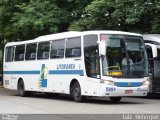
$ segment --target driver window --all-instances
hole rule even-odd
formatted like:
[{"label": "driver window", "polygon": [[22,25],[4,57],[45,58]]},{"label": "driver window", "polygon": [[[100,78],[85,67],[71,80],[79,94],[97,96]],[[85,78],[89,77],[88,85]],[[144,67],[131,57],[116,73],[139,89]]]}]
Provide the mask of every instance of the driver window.
[{"label": "driver window", "polygon": [[121,69],[123,65],[124,63],[125,65],[126,54],[125,49],[124,45],[125,46],[123,42],[120,38],[110,38],[110,41],[108,41],[107,52],[106,54],[108,59],[108,70],[121,70]]},{"label": "driver window", "polygon": [[[127,50],[128,55],[129,65],[133,65],[133,59],[135,55],[134,56],[134,52],[128,51]],[[122,60],[122,66],[127,66],[128,62],[127,64],[127,57],[124,57]],[[138,54],[137,53],[137,55],[138,55]]]}]

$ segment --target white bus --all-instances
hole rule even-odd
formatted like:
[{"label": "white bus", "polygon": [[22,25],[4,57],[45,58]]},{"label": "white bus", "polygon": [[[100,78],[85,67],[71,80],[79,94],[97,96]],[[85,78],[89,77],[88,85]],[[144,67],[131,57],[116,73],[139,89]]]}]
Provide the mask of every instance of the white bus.
[{"label": "white bus", "polygon": [[148,92],[153,93],[160,92],[160,34],[146,34],[142,36],[144,37],[143,38],[146,45],[146,48],[149,60],[150,69],[150,73],[151,77],[149,78],[151,78],[150,83],[150,91]]},{"label": "white bus", "polygon": [[148,92],[149,88],[148,65],[147,56],[141,34],[129,33],[130,32],[111,31],[85,31],[83,32],[67,32],[42,36],[35,39],[26,41],[9,43],[5,46],[4,61],[4,87],[10,89],[18,90],[20,96],[26,96],[30,92],[34,91],[41,92],[58,93],[67,94],[71,95],[76,102],[81,102],[86,96],[109,97],[112,102],[119,102],[122,96],[146,96]]}]

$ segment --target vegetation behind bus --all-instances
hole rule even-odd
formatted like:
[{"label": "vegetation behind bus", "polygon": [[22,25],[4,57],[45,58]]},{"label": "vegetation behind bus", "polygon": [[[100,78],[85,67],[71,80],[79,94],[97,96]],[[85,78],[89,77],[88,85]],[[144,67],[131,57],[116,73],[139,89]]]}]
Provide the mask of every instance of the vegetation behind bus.
[{"label": "vegetation behind bus", "polygon": [[[50,0],[23,0],[25,1],[19,0],[0,0],[0,38],[6,40],[6,42],[15,41],[20,41],[34,38],[38,36],[70,30],[90,30],[107,29],[128,31],[132,32],[149,33],[160,33],[160,1],[156,0],[152,1],[151,0],[147,1],[141,0],[136,1],[134,0],[130,1],[114,0],[89,0],[85,1],[75,0],[58,0],[54,1]],[[2,39],[0,43],[2,45]]]}]

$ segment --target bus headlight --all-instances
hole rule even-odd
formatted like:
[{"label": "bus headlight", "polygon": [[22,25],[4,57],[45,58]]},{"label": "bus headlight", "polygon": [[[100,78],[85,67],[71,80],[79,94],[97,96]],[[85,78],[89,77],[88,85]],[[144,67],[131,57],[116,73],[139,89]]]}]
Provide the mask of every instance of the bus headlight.
[{"label": "bus headlight", "polygon": [[144,80],[142,85],[149,85],[150,83],[150,81],[148,80],[145,81]]},{"label": "bus headlight", "polygon": [[114,85],[114,81],[107,80],[103,80],[103,83],[109,85]]}]

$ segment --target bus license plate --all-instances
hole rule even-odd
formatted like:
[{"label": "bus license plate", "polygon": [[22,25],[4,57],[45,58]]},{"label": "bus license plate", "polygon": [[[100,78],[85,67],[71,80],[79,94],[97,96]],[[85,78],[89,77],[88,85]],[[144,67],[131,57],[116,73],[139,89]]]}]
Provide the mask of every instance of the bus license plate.
[{"label": "bus license plate", "polygon": [[125,94],[132,94],[133,92],[133,90],[125,90]]}]

